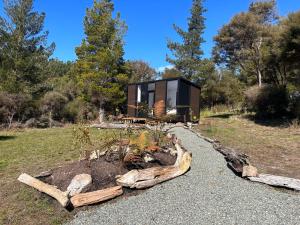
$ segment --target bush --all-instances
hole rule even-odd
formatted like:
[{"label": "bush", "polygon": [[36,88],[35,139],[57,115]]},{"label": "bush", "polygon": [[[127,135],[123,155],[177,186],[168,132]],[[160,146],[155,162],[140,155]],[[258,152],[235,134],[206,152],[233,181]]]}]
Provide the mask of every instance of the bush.
[{"label": "bush", "polygon": [[68,100],[66,97],[58,92],[53,91],[45,94],[45,96],[41,99],[40,106],[41,110],[43,113],[43,114],[48,116],[49,124],[50,128],[52,125],[53,118],[55,120],[61,120],[61,119],[63,116],[63,110]]},{"label": "bush", "polygon": [[8,124],[8,128],[10,128],[15,118],[19,118],[19,122],[23,121],[21,119],[26,111],[26,105],[27,107],[29,101],[31,100],[29,96],[25,94],[14,94],[5,92],[1,92],[0,95],[0,122]]},{"label": "bush", "polygon": [[66,105],[64,109],[64,117],[67,121],[72,122],[83,122],[89,120],[93,120],[97,117],[98,113],[96,108],[90,104],[87,103],[80,99],[74,99],[74,100],[70,102],[67,104]]},{"label": "bush", "polygon": [[293,117],[296,118],[300,119],[300,92],[295,92],[291,94],[291,97],[290,110]]},{"label": "bush", "polygon": [[269,117],[276,118],[284,116],[288,114],[289,97],[288,96],[287,89],[284,87],[279,87],[268,85],[261,86],[263,87],[254,86],[246,90],[245,94],[246,98],[245,101],[246,107],[249,111],[256,112],[257,117]]}]

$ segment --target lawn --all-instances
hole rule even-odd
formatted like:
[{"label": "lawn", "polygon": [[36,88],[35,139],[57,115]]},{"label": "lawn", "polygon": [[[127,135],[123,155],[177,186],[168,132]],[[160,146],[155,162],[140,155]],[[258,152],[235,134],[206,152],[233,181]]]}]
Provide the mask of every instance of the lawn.
[{"label": "lawn", "polygon": [[246,153],[249,157],[251,162],[258,168],[259,172],[291,177],[300,179],[300,129],[299,125],[292,125],[288,122],[280,121],[256,121],[245,115],[223,114],[218,115],[201,117],[201,123],[198,128],[203,135],[219,140],[224,146],[231,147],[241,153]]},{"label": "lawn", "polygon": [[[0,131],[0,203],[0,225],[5,224],[24,224],[29,225],[44,224],[60,224],[71,218],[73,214],[68,212],[50,198],[20,183],[15,179],[23,172],[33,175],[37,175],[41,172],[79,159],[80,155],[80,150],[75,150],[72,146],[72,127],[66,128],[40,129],[33,129],[18,131]],[[112,131],[105,131],[94,129],[91,132],[91,138],[95,140],[104,139],[113,135]]]}]

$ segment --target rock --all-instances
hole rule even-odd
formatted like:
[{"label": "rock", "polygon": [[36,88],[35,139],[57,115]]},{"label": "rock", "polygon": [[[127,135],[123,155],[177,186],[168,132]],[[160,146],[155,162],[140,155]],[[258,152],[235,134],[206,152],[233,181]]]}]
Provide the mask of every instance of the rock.
[{"label": "rock", "polygon": [[146,153],[143,157],[143,158],[146,163],[155,161],[155,160],[152,155]]},{"label": "rock", "polygon": [[92,183],[92,179],[91,175],[87,174],[79,174],[81,175],[76,175],[72,180],[70,184],[67,189],[67,192],[70,197],[71,195],[71,197],[84,191],[87,190]]},{"label": "rock", "polygon": [[244,166],[243,168],[242,177],[257,177],[258,175],[258,171],[256,167],[249,165],[248,166]]},{"label": "rock", "polygon": [[30,118],[32,119],[27,120],[24,125],[25,128],[32,128],[37,126],[37,122],[39,122],[34,118]]},{"label": "rock", "polygon": [[95,151],[94,151],[90,154],[90,158],[88,159],[93,160],[100,158],[100,157],[105,155],[107,151],[108,150],[103,151],[97,150]]}]

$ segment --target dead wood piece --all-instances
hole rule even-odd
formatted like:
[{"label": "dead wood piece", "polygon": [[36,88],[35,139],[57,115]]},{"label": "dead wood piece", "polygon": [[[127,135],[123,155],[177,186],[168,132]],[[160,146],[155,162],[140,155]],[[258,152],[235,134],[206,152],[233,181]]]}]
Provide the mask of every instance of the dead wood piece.
[{"label": "dead wood piece", "polygon": [[129,129],[127,128],[134,129],[142,129],[146,127],[144,126],[135,125],[131,124],[117,123],[103,123],[99,124],[95,124],[91,125],[92,128],[105,129]]},{"label": "dead wood piece", "polygon": [[279,176],[272,175],[266,174],[259,174],[259,176],[257,177],[248,177],[249,180],[256,182],[258,182],[270,185],[271,186],[282,187],[295,190],[298,191],[300,191],[300,180],[298,179],[291,178]]},{"label": "dead wood piece", "polygon": [[147,188],[182,175],[187,172],[190,167],[192,159],[192,155],[188,152],[184,152],[184,151],[179,144],[174,145],[177,149],[177,159],[176,163],[172,166],[161,167],[157,167],[140,170],[133,170],[129,172],[122,176],[117,176],[117,184],[126,187],[141,189]]},{"label": "dead wood piece", "polygon": [[226,160],[229,167],[230,168],[235,172],[240,175],[242,175],[244,166],[249,166],[250,164],[249,159],[248,161],[248,156],[244,154],[240,154],[236,152],[233,149],[224,147],[220,144],[217,142],[215,142],[213,146],[215,150],[219,151],[219,152],[225,156],[225,160]]},{"label": "dead wood piece", "polygon": [[114,187],[105,189],[87,193],[78,194],[71,198],[71,203],[72,203],[74,207],[79,207],[94,204],[102,202],[107,200],[112,199],[123,194],[123,191],[121,186],[116,186]]},{"label": "dead wood piece", "polygon": [[63,207],[66,207],[69,201],[69,200],[66,193],[65,193],[53,186],[45,183],[29,175],[24,173],[19,176],[18,181],[19,181],[27,185],[36,189],[41,192],[45,193],[56,199]]}]

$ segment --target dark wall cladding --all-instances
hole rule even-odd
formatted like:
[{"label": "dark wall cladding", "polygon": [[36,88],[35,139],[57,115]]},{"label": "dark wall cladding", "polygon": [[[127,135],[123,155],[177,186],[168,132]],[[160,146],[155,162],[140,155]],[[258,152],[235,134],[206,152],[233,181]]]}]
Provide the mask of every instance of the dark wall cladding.
[{"label": "dark wall cladding", "polygon": [[135,85],[130,85],[128,86],[127,103],[128,101],[127,112],[128,116],[130,116],[135,117],[136,115],[136,102],[137,104],[136,100],[137,96],[136,97],[137,91],[137,86]]},{"label": "dark wall cladding", "polygon": [[200,116],[200,90],[197,88],[193,86],[191,86],[191,93],[190,102],[192,113],[192,118],[198,120]]},{"label": "dark wall cladding", "polygon": [[144,84],[142,84],[141,87],[141,102],[143,103],[147,103],[148,101],[148,84],[146,83]]},{"label": "dark wall cladding", "polygon": [[190,89],[191,85],[190,85],[186,82],[184,80],[180,80],[179,85],[177,103],[177,114],[184,120],[189,120],[190,101]]},{"label": "dark wall cladding", "polygon": [[[127,97],[128,105],[128,116],[137,117],[146,117],[150,115],[143,113],[140,107],[146,107],[150,100],[151,107],[150,105],[148,109],[151,109],[154,102],[154,115],[156,118],[160,118],[166,114],[167,110],[167,102],[171,100],[171,106],[168,106],[168,111],[172,108],[177,108],[178,121],[190,121],[190,119],[199,119],[200,107],[200,89],[195,85],[184,79],[181,78],[177,79],[169,79],[152,82],[147,82],[128,85],[128,93]],[[173,85],[177,80],[178,84],[178,88]],[[140,100],[140,104],[137,104],[138,96]],[[169,88],[169,95],[173,95],[168,97],[167,91]],[[175,98],[171,97],[175,94]],[[168,87],[168,83],[170,84]],[[173,90],[175,87],[175,91]]]}]

